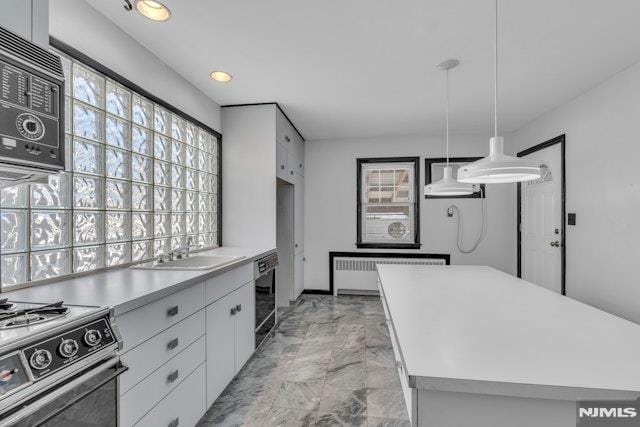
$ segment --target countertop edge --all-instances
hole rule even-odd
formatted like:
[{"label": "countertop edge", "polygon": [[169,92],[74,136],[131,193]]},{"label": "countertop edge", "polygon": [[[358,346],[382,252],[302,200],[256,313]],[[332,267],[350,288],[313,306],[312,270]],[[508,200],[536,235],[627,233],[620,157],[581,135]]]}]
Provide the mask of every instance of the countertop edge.
[{"label": "countertop edge", "polygon": [[247,257],[238,260],[216,269],[203,271],[202,275],[197,276],[151,292],[141,296],[111,307],[113,316],[117,317],[170,295],[222,274],[246,264],[253,262],[257,259],[270,254],[276,252],[275,248],[255,254],[255,255]]}]

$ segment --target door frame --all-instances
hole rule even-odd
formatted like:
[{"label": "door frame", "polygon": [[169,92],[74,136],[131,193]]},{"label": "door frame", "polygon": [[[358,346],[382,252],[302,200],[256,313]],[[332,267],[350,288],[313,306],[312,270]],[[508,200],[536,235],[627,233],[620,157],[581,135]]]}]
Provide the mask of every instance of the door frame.
[{"label": "door frame", "polygon": [[[561,217],[562,215],[560,240],[561,244],[561,294],[566,296],[566,235],[565,231],[566,211],[566,190],[565,145],[565,133],[556,137],[529,148],[517,153],[517,157],[522,157],[533,153],[557,144],[561,144]],[[521,183],[517,183],[517,277],[522,278],[522,251],[521,247],[522,243],[521,220],[521,197],[522,187]]]}]

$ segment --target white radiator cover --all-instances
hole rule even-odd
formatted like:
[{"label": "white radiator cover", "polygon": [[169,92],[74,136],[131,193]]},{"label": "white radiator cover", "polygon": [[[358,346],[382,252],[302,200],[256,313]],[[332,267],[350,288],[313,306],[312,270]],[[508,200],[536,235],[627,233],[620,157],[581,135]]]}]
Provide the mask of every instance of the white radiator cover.
[{"label": "white radiator cover", "polygon": [[378,292],[377,283],[377,273],[376,264],[413,265],[446,265],[446,260],[442,258],[388,258],[382,257],[378,258],[368,257],[339,257],[337,256],[333,258],[333,277],[334,295],[341,293],[348,294],[372,294]]}]

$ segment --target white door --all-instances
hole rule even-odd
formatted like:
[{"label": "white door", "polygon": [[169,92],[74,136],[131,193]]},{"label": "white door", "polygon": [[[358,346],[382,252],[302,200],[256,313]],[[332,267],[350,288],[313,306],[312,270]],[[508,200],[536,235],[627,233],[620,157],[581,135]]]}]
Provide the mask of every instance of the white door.
[{"label": "white door", "polygon": [[233,293],[233,299],[236,305],[235,324],[235,373],[237,373],[251,356],[255,348],[255,282],[248,283]]},{"label": "white door", "polygon": [[541,179],[521,184],[521,271],[523,279],[559,293],[562,291],[562,228],[563,224],[562,211],[562,171],[561,144],[558,143],[525,156],[525,158],[539,161],[541,165],[546,165],[546,172]]},{"label": "white door", "polygon": [[206,309],[206,353],[207,375],[207,407],[213,403],[235,375],[235,317],[230,310],[235,306],[233,299],[235,293],[231,293],[210,305]]}]

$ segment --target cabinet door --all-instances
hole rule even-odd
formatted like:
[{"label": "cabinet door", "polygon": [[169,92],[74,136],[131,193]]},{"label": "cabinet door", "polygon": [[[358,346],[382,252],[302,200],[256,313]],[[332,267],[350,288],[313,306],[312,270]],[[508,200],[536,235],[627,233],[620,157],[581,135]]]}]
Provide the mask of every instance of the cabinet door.
[{"label": "cabinet door", "polygon": [[294,294],[296,300],[302,292],[304,288],[304,252],[300,252],[295,254],[294,259],[294,272],[295,294]]},{"label": "cabinet door", "polygon": [[294,196],[294,253],[302,252],[304,247],[304,177],[296,173]]},{"label": "cabinet door", "polygon": [[282,179],[287,179],[288,170],[287,165],[288,157],[286,147],[277,142],[276,147],[276,176]]},{"label": "cabinet door", "polygon": [[251,281],[233,293],[235,304],[240,307],[235,316],[235,372],[237,373],[251,356],[255,348],[255,283]]},{"label": "cabinet door", "polygon": [[233,302],[235,292],[220,299],[206,308],[206,351],[207,373],[207,407],[212,404],[232,379],[235,374],[235,315],[231,314],[231,309],[236,306]]}]

